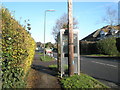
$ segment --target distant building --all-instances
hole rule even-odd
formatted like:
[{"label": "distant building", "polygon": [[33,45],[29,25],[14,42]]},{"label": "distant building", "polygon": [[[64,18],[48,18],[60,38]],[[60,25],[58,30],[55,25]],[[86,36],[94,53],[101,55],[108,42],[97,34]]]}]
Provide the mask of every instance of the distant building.
[{"label": "distant building", "polygon": [[44,50],[43,45],[41,42],[36,42],[37,48],[36,46],[36,51],[41,52],[41,54]]}]

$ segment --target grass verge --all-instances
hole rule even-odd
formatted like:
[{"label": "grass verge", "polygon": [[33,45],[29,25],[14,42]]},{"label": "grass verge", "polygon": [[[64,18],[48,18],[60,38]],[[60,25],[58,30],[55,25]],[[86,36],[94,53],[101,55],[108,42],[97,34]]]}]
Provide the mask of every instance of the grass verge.
[{"label": "grass verge", "polygon": [[44,59],[44,56],[40,56],[40,60],[43,61],[50,61],[54,60],[54,58],[47,55],[46,54]]},{"label": "grass verge", "polygon": [[[75,75],[71,77],[62,77],[64,78],[60,79],[60,82],[62,86],[62,88],[109,88],[109,87],[103,84],[97,80],[93,78],[92,77],[82,73],[79,75]],[[48,67],[52,70],[56,71],[57,69],[57,65],[49,65]]]},{"label": "grass verge", "polygon": [[49,69],[56,71],[57,71],[57,65],[49,65],[49,67],[48,65]]},{"label": "grass verge", "polygon": [[44,55],[44,53],[38,52],[35,53],[38,55]]},{"label": "grass verge", "polygon": [[[110,55],[98,54],[92,54],[90,55],[85,55],[86,56],[96,56],[109,57],[120,57],[117,55]],[[84,55],[83,55],[83,56],[84,56]]]},{"label": "grass verge", "polygon": [[39,53],[39,55],[44,55],[44,53]]},{"label": "grass verge", "polygon": [[70,77],[63,77],[60,81],[62,85],[62,88],[110,88],[108,87],[95,79],[85,74],[81,73],[80,75],[74,75]]}]

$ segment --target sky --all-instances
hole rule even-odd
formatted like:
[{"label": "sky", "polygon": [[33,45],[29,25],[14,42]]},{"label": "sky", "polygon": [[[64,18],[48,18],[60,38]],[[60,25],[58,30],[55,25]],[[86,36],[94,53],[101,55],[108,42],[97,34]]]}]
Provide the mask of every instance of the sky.
[{"label": "sky", "polygon": [[[25,20],[29,19],[30,20],[29,23],[31,24],[31,28],[30,32],[32,36],[36,42],[44,42],[44,19],[45,10],[53,9],[56,11],[54,12],[47,12],[46,17],[46,40],[45,40],[46,42],[50,42],[54,43],[55,42],[53,37],[52,34],[52,29],[54,25],[55,27],[56,20],[60,18],[63,14],[68,12],[67,9],[67,2],[3,2],[3,6],[4,6],[14,15],[16,20],[18,21],[23,25],[25,24],[24,21]],[[78,23],[79,36],[79,40],[85,37],[96,30],[101,28],[106,25],[108,25],[102,22],[101,21],[102,17],[103,17],[107,14],[105,13],[106,7],[111,6],[111,8],[115,9],[116,11],[118,8],[118,3],[116,2],[73,2],[73,15],[77,20],[79,24]],[[14,13],[12,12],[15,11]]]}]

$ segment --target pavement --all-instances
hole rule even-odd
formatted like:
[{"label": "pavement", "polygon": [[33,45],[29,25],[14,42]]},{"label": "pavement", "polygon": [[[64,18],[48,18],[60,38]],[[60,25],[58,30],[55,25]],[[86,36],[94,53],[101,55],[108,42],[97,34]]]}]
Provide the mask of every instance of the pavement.
[{"label": "pavement", "polygon": [[55,89],[61,89],[61,87],[58,80],[57,75],[56,77],[57,72],[53,71],[48,68],[48,65],[58,64],[57,63],[56,59],[55,61],[45,62],[40,61],[40,55],[39,55],[36,53],[34,57],[34,59],[33,63],[31,67],[32,67],[28,76],[27,82],[28,82],[27,88],[52,88],[50,89],[55,88],[53,89],[57,88]]},{"label": "pavement", "polygon": [[[110,58],[104,57],[95,57],[81,56],[80,61],[81,59],[81,65],[80,69],[81,67],[81,72],[82,72],[89,75],[103,83],[108,86],[112,88],[118,88],[120,84],[119,75],[120,71],[119,67],[120,61],[119,61],[120,59],[118,58],[113,58],[115,57]],[[32,66],[32,67],[28,76],[28,86],[26,87],[31,88],[52,88],[61,89],[61,87],[59,83],[58,78],[56,76],[57,73],[56,72],[49,69],[48,66],[48,65],[57,64],[57,60],[52,61],[48,62],[44,62],[40,61],[40,55],[36,54],[35,55],[34,60]]]}]

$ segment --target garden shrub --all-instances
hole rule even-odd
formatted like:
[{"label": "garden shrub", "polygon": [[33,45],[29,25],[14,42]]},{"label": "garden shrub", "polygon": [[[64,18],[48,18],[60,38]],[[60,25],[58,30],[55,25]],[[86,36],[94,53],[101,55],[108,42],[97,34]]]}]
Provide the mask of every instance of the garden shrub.
[{"label": "garden shrub", "polygon": [[96,44],[98,51],[100,54],[112,55],[116,55],[119,56],[120,54],[117,49],[116,42],[117,44],[116,39],[115,37],[111,37],[109,38],[108,38],[98,41]]},{"label": "garden shrub", "polygon": [[25,87],[25,78],[28,71],[32,62],[34,54],[35,48],[35,42],[34,40],[25,28],[22,27],[14,18],[6,8],[1,8],[2,20],[2,60],[1,58],[2,64],[2,88],[21,88]]},{"label": "garden shrub", "polygon": [[120,44],[120,38],[112,37],[108,37],[110,38],[106,38],[93,43],[87,42],[88,41],[84,42],[81,42],[80,46],[81,46],[80,50],[82,51],[80,51],[81,53],[82,54],[100,54],[109,55],[120,56],[120,47],[119,42]]}]

